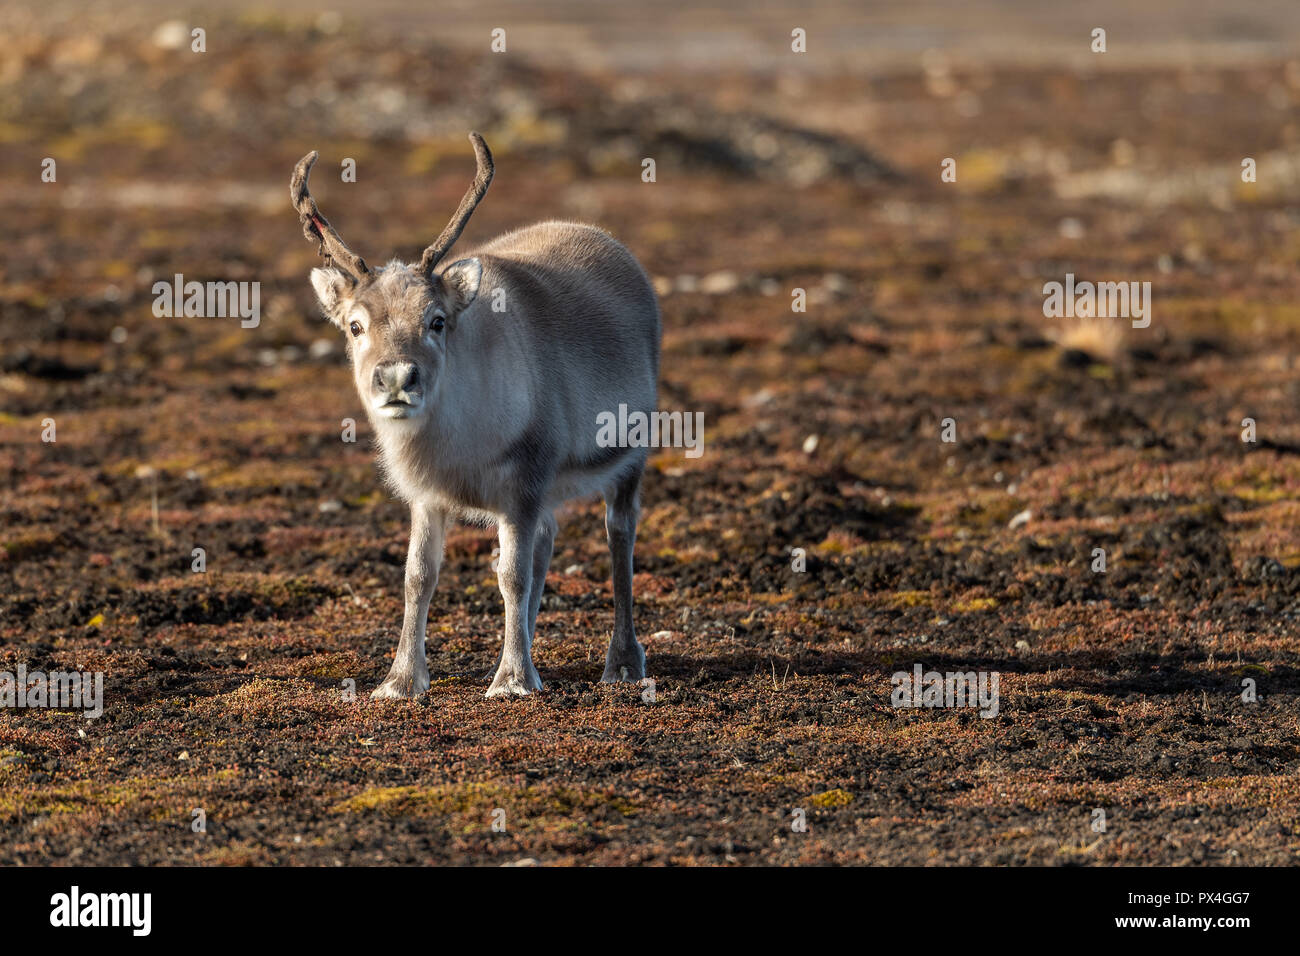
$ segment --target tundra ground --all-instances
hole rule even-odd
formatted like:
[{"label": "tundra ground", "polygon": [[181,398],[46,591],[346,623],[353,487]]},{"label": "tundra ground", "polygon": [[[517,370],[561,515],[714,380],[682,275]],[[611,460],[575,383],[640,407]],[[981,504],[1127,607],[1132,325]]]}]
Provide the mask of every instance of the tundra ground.
[{"label": "tundra ground", "polygon": [[[669,863],[1285,864],[1300,852],[1300,682],[1295,641],[1300,600],[1300,275],[1296,268],[1300,72],[1292,65],[1084,72],[1065,66],[946,68],[880,74],[654,74],[635,81],[458,50],[295,17],[213,20],[205,60],[154,42],[157,17],[53,28],[19,20],[0,52],[0,178],[7,238],[0,274],[0,669],[103,671],[106,711],[97,721],[51,710],[0,710],[0,863]],[[310,147],[323,151],[313,191],[346,240],[370,260],[417,255],[449,215],[473,171],[465,129],[480,128],[496,154],[497,178],[462,242],[546,217],[595,220],[625,241],[657,279],[665,322],[661,407],[705,413],[704,456],[663,449],[648,471],[636,558],[637,625],[656,689],[597,685],[613,615],[600,505],[580,502],[563,514],[534,651],[546,692],[521,700],[484,700],[503,622],[488,530],[456,528],[429,619],[430,692],[413,702],[369,702],[390,663],[400,617],[407,514],[381,485],[337,333],[317,316],[306,275],[317,260],[288,204],[288,172]],[[1041,286],[1066,275],[1154,283],[1149,329],[1043,318]],[[188,280],[260,281],[262,320],[154,317],[152,284],[180,273]],[[925,669],[998,672],[1000,712],[891,707],[891,673]],[[1258,159],[1259,183],[1240,182],[1242,157]],[[355,185],[325,173],[354,157]],[[57,159],[57,183],[39,182],[42,158]],[[957,159],[957,183],[939,181],[942,158]],[[641,182],[642,157],[657,158],[657,182]],[[207,573],[191,572],[192,548],[205,548]]]}]

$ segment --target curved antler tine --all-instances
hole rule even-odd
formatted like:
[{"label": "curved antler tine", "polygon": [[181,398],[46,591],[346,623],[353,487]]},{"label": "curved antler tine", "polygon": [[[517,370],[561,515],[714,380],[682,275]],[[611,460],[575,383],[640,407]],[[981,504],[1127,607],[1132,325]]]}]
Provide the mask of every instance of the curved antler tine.
[{"label": "curved antler tine", "polygon": [[295,167],[290,184],[291,200],[301,219],[305,238],[319,243],[322,257],[337,261],[356,279],[360,280],[370,272],[364,260],[350,251],[334,229],[320,212],[308,188],[308,177],[319,155],[314,149],[301,159]]},{"label": "curved antler tine", "polygon": [[475,179],[463,197],[455,214],[434,243],[426,248],[421,258],[420,271],[427,276],[456,242],[476,207],[486,194],[494,173],[494,166],[491,154],[484,140],[478,132],[470,132],[469,137],[476,155],[477,167]]}]

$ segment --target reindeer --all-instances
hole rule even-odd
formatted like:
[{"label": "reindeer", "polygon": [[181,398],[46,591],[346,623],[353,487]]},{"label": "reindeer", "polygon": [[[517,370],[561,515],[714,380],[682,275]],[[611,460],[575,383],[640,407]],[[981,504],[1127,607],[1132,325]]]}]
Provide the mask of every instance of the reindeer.
[{"label": "reindeer", "polygon": [[645,675],[645,656],[633,626],[633,548],[639,515],[639,491],[647,454],[645,447],[601,447],[597,440],[597,416],[622,404],[650,415],[655,410],[661,334],[658,304],[646,273],[626,247],[596,226],[552,220],[512,231],[438,270],[492,181],[494,165],[483,137],[471,132],[478,172],[453,217],[416,266],[394,260],[376,271],[349,250],[308,193],[308,177],[319,153],[309,152],[294,169],[289,190],[307,239],[317,242],[326,267],[313,269],[310,277],[324,315],[346,334],[355,385],[377,438],[381,471],[396,494],[410,506],[411,528],[406,564],[404,617],[392,667],[372,698],[413,698],[430,688],[425,646],[428,611],[441,566],[447,529],[454,519],[498,527],[498,582],[504,602],[504,644],[487,696],[525,695],[543,688],[532,658],[535,625],[557,526],[554,510],[566,500],[602,494],[612,569],[615,621],[601,681],[640,681]]}]

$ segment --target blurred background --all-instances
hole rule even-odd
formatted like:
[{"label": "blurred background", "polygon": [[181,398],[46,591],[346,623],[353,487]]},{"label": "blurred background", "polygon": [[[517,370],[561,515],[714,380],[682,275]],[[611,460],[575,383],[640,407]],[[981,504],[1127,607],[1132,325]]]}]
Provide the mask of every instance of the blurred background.
[{"label": "blurred background", "polygon": [[[471,861],[520,857],[589,862],[1184,862],[1293,860],[1297,767],[1295,620],[1300,610],[1297,213],[1300,178],[1300,7],[1291,1],[754,3],[458,2],[72,3],[0,3],[0,664],[104,669],[112,704],[85,740],[47,714],[0,715],[0,814],[14,861]],[[633,712],[592,691],[611,620],[608,567],[598,505],[575,505],[563,525],[539,627],[538,664],[550,696],[503,727],[477,680],[496,660],[500,612],[488,532],[456,531],[429,626],[434,692],[403,710],[376,712],[337,703],[339,681],[354,678],[363,696],[387,669],[400,602],[406,513],[381,486],[337,332],[317,315],[306,275],[318,260],[287,200],[292,164],[320,149],[311,190],[347,243],[371,263],[416,256],[444,225],[474,173],[467,130],[481,130],[496,156],[496,177],[458,249],[542,217],[593,220],[623,239],[653,275],[665,318],[661,407],[706,413],[706,455],[653,458],[637,552],[638,627],[668,709]],[[1001,671],[1004,703],[997,722],[949,712],[900,715],[888,706],[890,672],[918,661]],[[1066,277],[1153,283],[1151,327],[1043,318],[1043,284]],[[260,282],[261,322],[154,316],[152,284],[180,273],[188,280]],[[221,804],[222,840],[196,845],[158,823],[200,799]],[[1122,840],[1079,833],[1083,803],[1133,810]],[[507,800],[533,822],[497,843],[476,830],[480,811]],[[770,837],[789,805],[815,806],[817,827],[799,844]],[[1254,709],[1237,702],[1243,674],[1269,683]],[[208,574],[190,574],[194,546],[207,549]],[[355,445],[339,441],[343,418],[360,423]],[[1245,417],[1258,422],[1258,442],[1240,440]],[[111,823],[117,842],[88,838]],[[938,441],[951,417],[958,443]]]}]

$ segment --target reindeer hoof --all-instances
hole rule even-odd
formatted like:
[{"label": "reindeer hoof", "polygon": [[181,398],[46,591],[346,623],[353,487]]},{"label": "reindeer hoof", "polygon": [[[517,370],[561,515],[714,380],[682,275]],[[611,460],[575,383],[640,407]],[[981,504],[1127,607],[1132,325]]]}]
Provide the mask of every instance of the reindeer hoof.
[{"label": "reindeer hoof", "polygon": [[486,694],[488,698],[508,696],[525,696],[533,692],[543,690],[543,685],[535,668],[530,664],[525,668],[499,668]]},{"label": "reindeer hoof", "polygon": [[391,672],[387,677],[371,694],[371,698],[376,700],[385,699],[407,699],[416,697],[428,690],[430,686],[430,679],[426,668],[417,673],[404,672],[398,673]]},{"label": "reindeer hoof", "polygon": [[626,653],[616,656],[609,656],[601,679],[601,683],[628,682],[638,682],[645,677],[645,657],[643,648],[636,643],[634,653]]}]

